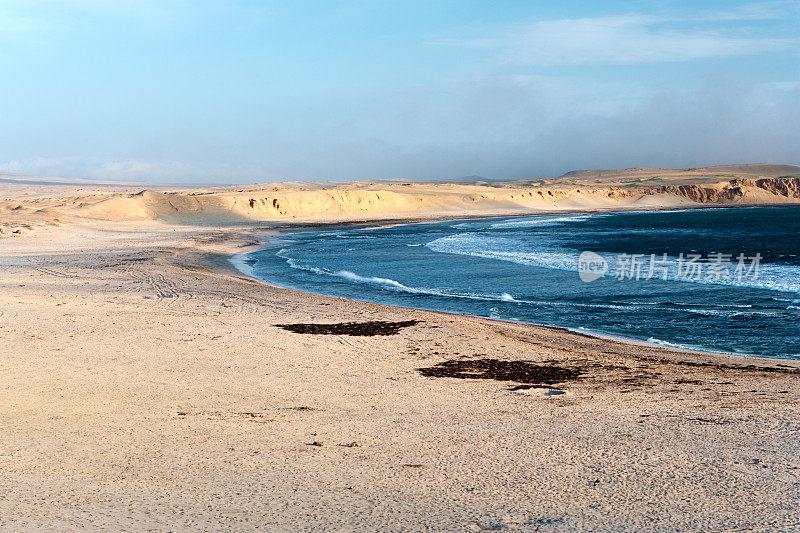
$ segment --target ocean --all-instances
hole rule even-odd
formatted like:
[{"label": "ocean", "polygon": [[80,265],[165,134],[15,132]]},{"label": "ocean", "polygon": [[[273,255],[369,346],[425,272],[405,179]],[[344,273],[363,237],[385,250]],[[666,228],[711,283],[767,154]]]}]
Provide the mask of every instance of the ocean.
[{"label": "ocean", "polygon": [[243,258],[243,264],[251,275],[284,287],[320,294],[405,307],[461,313],[564,328],[586,333],[690,349],[800,360],[800,206],[782,207],[727,208],[531,216],[420,223],[381,227],[334,227],[319,231],[285,234],[272,238],[269,245]]}]

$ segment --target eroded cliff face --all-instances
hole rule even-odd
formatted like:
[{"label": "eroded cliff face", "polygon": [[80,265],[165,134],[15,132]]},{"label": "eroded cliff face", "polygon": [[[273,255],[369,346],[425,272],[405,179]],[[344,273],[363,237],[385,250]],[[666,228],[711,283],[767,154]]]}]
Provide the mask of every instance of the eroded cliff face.
[{"label": "eroded cliff face", "polygon": [[[335,189],[281,189],[195,194],[191,193],[162,193],[150,191],[112,200],[102,211],[111,217],[120,214],[123,200],[135,205],[131,213],[147,213],[148,218],[167,220],[194,219],[208,216],[220,220],[253,220],[347,218],[360,217],[374,218],[387,217],[498,213],[576,209],[600,209],[634,207],[639,205],[651,207],[673,207],[692,204],[775,204],[800,202],[800,178],[744,178],[714,183],[642,187],[564,188],[539,187],[499,188],[484,186],[446,187],[434,185],[392,186],[376,188],[353,185]],[[100,215],[101,210],[94,209],[92,215]]]},{"label": "eroded cliff face", "polygon": [[474,185],[410,183],[402,184],[344,184],[326,188],[277,186],[234,189],[228,188],[163,192],[146,190],[135,193],[116,193],[66,197],[0,201],[0,233],[25,232],[36,224],[56,224],[76,219],[119,221],[160,221],[168,223],[219,224],[253,221],[337,221],[450,216],[489,216],[574,210],[653,208],[671,208],[695,205],[757,205],[800,204],[800,177],[772,178],[741,177],[718,182],[651,186],[595,186],[565,187],[554,181],[545,185],[526,182],[507,183],[500,187],[483,184]]},{"label": "eroded cliff face", "polygon": [[668,187],[666,192],[685,198],[698,203],[720,203],[733,201],[744,196],[742,188],[738,186],[734,187],[723,186],[722,188],[711,187],[699,185],[684,185],[676,187]]},{"label": "eroded cliff face", "polygon": [[742,185],[753,185],[759,188],[763,189],[776,195],[792,198],[800,198],[800,178],[796,177],[788,178],[765,178],[753,180],[744,179],[734,180],[731,183],[738,183]]},{"label": "eroded cliff face", "polygon": [[659,193],[673,194],[697,203],[728,203],[745,200],[749,196],[759,199],[769,195],[774,196],[776,200],[796,199],[800,200],[800,178],[794,177],[782,178],[736,179],[715,184],[703,185],[698,184],[660,187],[656,189]]}]

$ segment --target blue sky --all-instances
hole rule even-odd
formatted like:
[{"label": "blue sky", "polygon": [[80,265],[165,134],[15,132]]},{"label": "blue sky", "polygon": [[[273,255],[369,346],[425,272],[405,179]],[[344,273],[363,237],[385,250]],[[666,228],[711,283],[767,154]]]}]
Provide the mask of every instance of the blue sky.
[{"label": "blue sky", "polygon": [[65,0],[0,0],[0,171],[52,176],[131,179],[143,181],[228,183],[291,179],[482,176],[516,178],[557,175],[571,169],[646,166],[680,167],[739,162],[800,163],[800,2],[662,1],[355,1]]}]

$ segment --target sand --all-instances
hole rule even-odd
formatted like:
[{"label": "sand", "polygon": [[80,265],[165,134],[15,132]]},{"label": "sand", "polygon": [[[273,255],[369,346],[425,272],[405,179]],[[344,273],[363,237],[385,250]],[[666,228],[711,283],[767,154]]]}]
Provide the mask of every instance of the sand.
[{"label": "sand", "polygon": [[[584,336],[556,329],[368,304],[286,290],[252,280],[232,268],[227,258],[257,244],[264,235],[286,230],[276,222],[244,225],[180,224],[162,219],[116,222],[77,217],[58,225],[36,225],[34,230],[0,238],[0,530],[333,530],[572,531],[623,530],[787,530],[800,528],[800,366],[799,362],[701,354]],[[448,377],[460,372],[521,378],[520,368],[541,383]],[[56,190],[46,201],[69,197]]]},{"label": "sand", "polygon": [[193,189],[149,188],[106,183],[101,187],[82,182],[73,184],[20,176],[10,181],[0,181],[0,238],[67,223],[94,221],[155,222],[209,226],[262,222],[345,222],[355,220],[372,220],[503,215],[578,210],[669,208],[711,205],[723,206],[800,204],[800,165],[731,165],[696,169],[632,169],[612,171],[578,171],[553,179],[463,183],[430,183],[389,181],[336,183],[284,183]]}]

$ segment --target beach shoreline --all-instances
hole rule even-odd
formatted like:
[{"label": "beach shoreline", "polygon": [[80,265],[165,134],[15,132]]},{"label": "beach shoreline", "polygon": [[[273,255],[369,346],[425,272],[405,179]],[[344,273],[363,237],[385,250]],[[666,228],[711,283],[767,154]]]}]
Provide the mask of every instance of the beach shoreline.
[{"label": "beach shoreline", "polygon": [[[300,233],[291,227],[283,226],[279,228],[248,229],[253,232],[268,232],[252,235],[262,241],[256,244],[246,244],[227,258],[228,263],[234,268],[237,273],[266,286],[318,298],[342,300],[363,304],[396,309],[406,312],[420,312],[462,317],[468,319],[549,330],[556,332],[627,345],[662,349],[674,357],[671,361],[677,361],[682,354],[694,362],[751,365],[770,367],[781,363],[800,370],[800,361],[795,359],[774,357],[677,347],[628,338],[618,337],[600,332],[582,331],[563,326],[539,324],[471,314],[393,305],[356,299],[324,295],[280,285],[253,275],[242,262],[247,255],[276,245],[268,242],[269,238],[289,234]],[[408,222],[394,219],[369,221],[381,227],[420,223],[429,223],[464,220],[477,220],[485,218],[509,218],[527,216],[548,216],[548,213],[522,213],[513,215],[503,215],[495,217],[452,217],[441,218],[433,216]],[[307,224],[303,223],[299,226],[303,232],[325,231],[364,225],[363,220],[343,223],[337,222]],[[221,266],[216,254],[201,256],[200,261],[210,269],[222,274],[230,273],[229,269]],[[568,213],[581,214],[599,211],[576,211]],[[666,208],[663,210],[679,210],[682,208]],[[235,242],[238,237],[231,237],[231,242]],[[725,208],[717,205],[709,208]],[[763,206],[740,206],[744,207],[765,207]],[[737,210],[738,206],[728,208]],[[693,209],[705,209],[701,206]]]},{"label": "beach shoreline", "polygon": [[[596,331],[583,327],[571,327],[554,324],[545,324],[465,313],[419,307],[412,307],[355,298],[347,298],[355,301],[371,303],[412,310],[420,310],[513,323],[517,323],[566,331],[579,335],[586,335],[605,340],[668,348],[687,352],[726,357],[741,357],[759,361],[779,360],[784,361],[797,361],[791,357],[765,356],[749,353],[738,353],[695,346],[684,346],[662,341],[652,341],[615,335],[601,331]],[[476,216],[464,218],[460,217],[430,217],[407,221],[393,219],[373,221],[369,223],[358,221],[343,223],[334,222],[302,225],[298,230],[285,226],[269,236],[277,237],[308,232],[333,231],[361,226],[367,226],[359,229],[367,230],[415,224],[425,224],[466,220],[473,221],[525,217],[552,216],[552,213],[521,213],[517,214],[487,217]],[[233,255],[230,259],[231,264],[241,273],[263,283],[288,290],[293,290],[321,296],[325,295],[284,286],[279,283],[261,278],[254,274],[252,267],[245,262],[247,256],[278,245],[265,236],[265,241]],[[566,214],[618,213],[647,213],[661,211],[681,211],[703,209],[744,209],[752,207],[771,207],[769,206],[696,206],[688,208],[667,207],[662,209],[641,209],[574,211],[559,213],[559,216]]]},{"label": "beach shoreline", "polygon": [[418,529],[455,530],[719,530],[766,525],[786,530],[800,525],[799,362],[697,353],[599,338],[552,328],[367,303],[274,287],[239,273],[227,259],[258,244],[265,233],[282,231],[283,223],[199,227],[147,222],[85,222],[46,228],[0,241],[0,368],[4,372],[0,406],[0,528],[11,530],[86,528],[176,530]]}]

